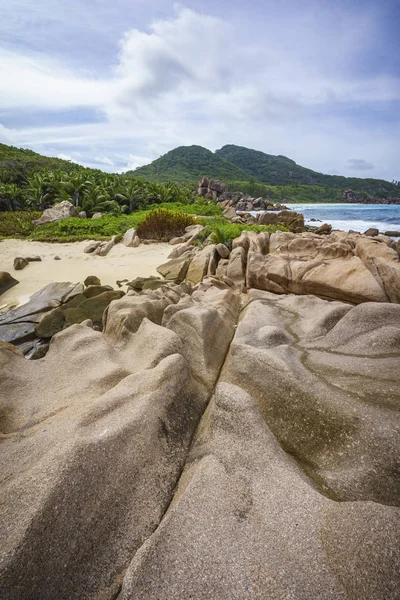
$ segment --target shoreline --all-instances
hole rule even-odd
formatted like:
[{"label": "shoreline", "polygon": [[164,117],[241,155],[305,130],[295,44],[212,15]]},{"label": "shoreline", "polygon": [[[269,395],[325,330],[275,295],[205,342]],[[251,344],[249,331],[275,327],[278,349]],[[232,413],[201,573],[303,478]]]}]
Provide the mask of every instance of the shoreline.
[{"label": "shoreline", "polygon": [[[103,257],[85,254],[83,250],[92,240],[87,240],[83,242],[42,242],[8,238],[0,241],[0,271],[7,271],[20,282],[0,296],[0,308],[15,303],[20,305],[26,303],[31,295],[50,283],[69,281],[73,283],[83,282],[90,274],[98,277],[103,285],[109,285],[117,289],[116,281],[124,279],[131,280],[140,276],[158,275],[156,271],[157,266],[166,261],[172,249],[168,243],[141,244],[138,248],[127,247],[120,243],[113,247],[107,256]],[[37,255],[43,260],[36,262],[31,262],[22,270],[16,271],[13,266],[14,258],[19,256],[23,257]],[[54,260],[57,255],[62,260]]]}]

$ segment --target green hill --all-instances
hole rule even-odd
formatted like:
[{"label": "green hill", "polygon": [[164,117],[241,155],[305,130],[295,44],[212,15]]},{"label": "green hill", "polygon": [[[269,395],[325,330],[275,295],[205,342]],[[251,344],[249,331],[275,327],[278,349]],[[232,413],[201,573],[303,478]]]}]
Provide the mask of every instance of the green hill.
[{"label": "green hill", "polygon": [[195,183],[204,176],[225,181],[236,180],[249,180],[249,175],[239,167],[229,162],[222,157],[201,146],[194,145],[190,146],[181,146],[171,151],[157,159],[150,164],[136,169],[127,173],[131,175],[143,177],[148,180],[161,182],[170,181]]},{"label": "green hill", "polygon": [[351,189],[358,192],[364,192],[371,195],[380,197],[399,196],[400,190],[398,186],[383,180],[368,178],[355,178],[319,173],[296,164],[293,160],[281,155],[277,156],[235,145],[227,145],[216,151],[217,155],[232,163],[241,169],[247,172],[249,176],[260,182],[273,186],[296,185],[321,186],[331,189]]},{"label": "green hill", "polygon": [[54,170],[61,169],[68,172],[75,171],[83,168],[77,164],[69,161],[51,157],[46,157],[28,149],[22,149],[0,143],[0,181],[11,183],[21,183],[28,176],[35,172],[41,171],[45,169],[50,170]]}]

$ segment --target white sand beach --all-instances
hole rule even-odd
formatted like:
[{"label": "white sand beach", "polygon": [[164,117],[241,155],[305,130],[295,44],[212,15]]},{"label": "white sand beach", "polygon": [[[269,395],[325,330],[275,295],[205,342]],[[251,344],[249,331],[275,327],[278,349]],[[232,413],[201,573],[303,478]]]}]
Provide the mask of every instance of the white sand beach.
[{"label": "white sand beach", "polygon": [[[156,267],[165,262],[172,249],[167,243],[149,244],[142,244],[136,248],[128,248],[121,244],[116,244],[106,257],[93,256],[84,253],[84,249],[90,241],[67,243],[49,243],[10,239],[0,241],[0,271],[7,271],[20,283],[3,294],[0,298],[0,307],[13,303],[23,304],[28,301],[31,295],[46,285],[53,282],[83,282],[88,275],[96,275],[102,283],[117,288],[115,281],[125,279],[131,280],[139,276],[157,275]],[[41,262],[31,262],[22,271],[15,271],[13,267],[14,258],[37,255],[41,257]],[[62,260],[54,260],[57,255]]]}]

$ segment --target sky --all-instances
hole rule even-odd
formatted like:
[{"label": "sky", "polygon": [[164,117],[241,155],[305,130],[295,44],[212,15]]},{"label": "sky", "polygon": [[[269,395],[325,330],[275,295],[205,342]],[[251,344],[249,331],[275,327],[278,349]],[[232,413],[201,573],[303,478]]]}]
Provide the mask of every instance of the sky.
[{"label": "sky", "polygon": [[110,172],[122,172],[148,163],[177,146],[199,144],[213,151],[228,143],[291,157],[299,164],[325,173],[400,180],[400,0],[301,0],[218,0],[191,0],[181,3],[153,0],[0,0],[0,141]]}]

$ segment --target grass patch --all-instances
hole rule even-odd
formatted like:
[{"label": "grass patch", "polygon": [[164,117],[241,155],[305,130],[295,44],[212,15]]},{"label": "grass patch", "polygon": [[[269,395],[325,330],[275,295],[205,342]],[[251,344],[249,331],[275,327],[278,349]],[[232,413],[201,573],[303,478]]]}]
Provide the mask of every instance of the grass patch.
[{"label": "grass patch", "polygon": [[192,204],[170,203],[163,203],[155,206],[154,209],[162,208],[168,210],[176,210],[188,214],[199,216],[213,216],[218,217],[222,216],[223,208],[215,204],[200,204],[195,202]]},{"label": "grass patch", "polygon": [[12,211],[14,212],[0,212],[0,236],[5,238],[9,237],[16,238],[27,237],[34,231],[35,227],[32,223],[32,220],[40,218],[41,213],[39,212]]},{"label": "grass patch", "polygon": [[285,232],[289,231],[284,225],[252,225],[232,223],[227,219],[223,217],[220,218],[202,218],[198,220],[205,226],[199,237],[199,241],[204,241],[209,236],[211,235],[210,242],[215,243],[223,243],[229,246],[232,242],[232,240],[240,236],[243,231],[252,231],[257,233],[264,232],[271,234],[281,230]]},{"label": "grass patch", "polygon": [[245,230],[259,232],[266,231],[270,233],[277,231],[288,231],[284,226],[276,225],[250,225],[234,224],[221,215],[222,209],[215,205],[187,205],[175,203],[167,203],[163,205],[155,205],[151,209],[135,212],[128,215],[114,215],[106,214],[97,219],[82,219],[73,217],[56,222],[37,226],[32,226],[32,220],[38,218],[41,213],[35,212],[0,212],[0,238],[25,238],[38,241],[51,242],[69,242],[82,241],[90,239],[99,240],[105,240],[115,235],[121,236],[129,229],[133,227],[137,229],[139,236],[145,239],[156,239],[163,241],[183,234],[186,227],[195,223],[202,223],[205,227],[199,238],[200,243],[205,241],[208,236],[212,235],[211,241],[215,243],[222,243],[229,244]]}]

